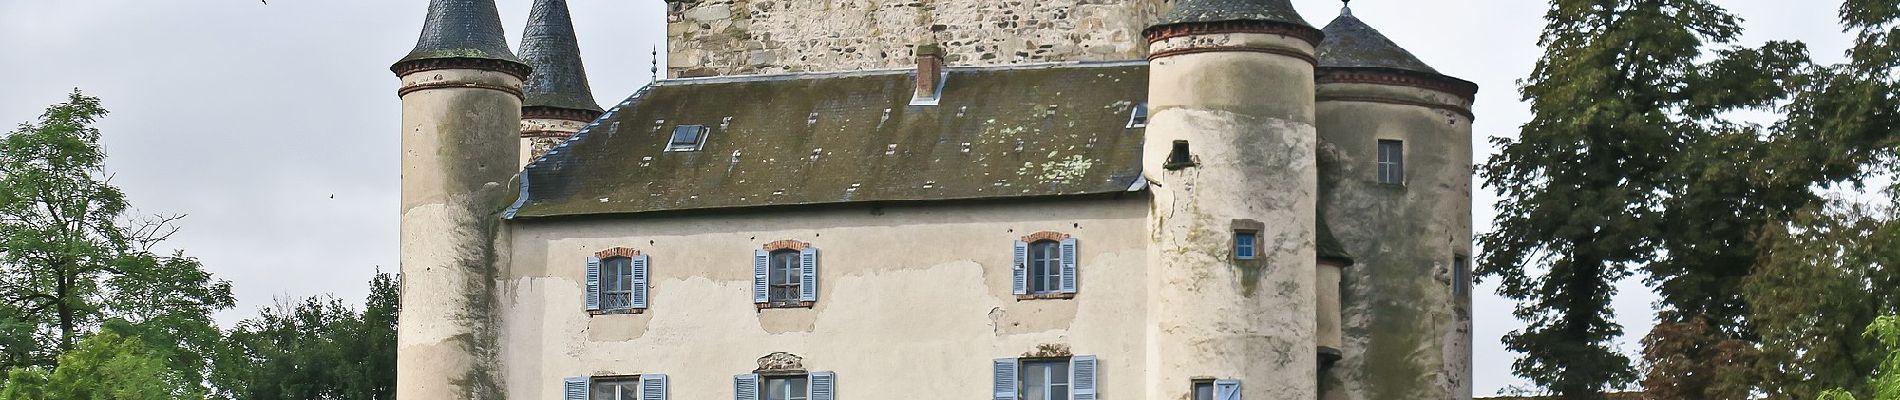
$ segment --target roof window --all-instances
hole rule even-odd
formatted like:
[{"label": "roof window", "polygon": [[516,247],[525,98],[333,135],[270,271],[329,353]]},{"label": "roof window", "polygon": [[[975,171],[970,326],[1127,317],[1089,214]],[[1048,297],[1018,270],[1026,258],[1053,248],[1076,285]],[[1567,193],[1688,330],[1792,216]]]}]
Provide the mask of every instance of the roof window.
[{"label": "roof window", "polygon": [[1126,127],[1127,129],[1140,128],[1145,128],[1148,118],[1148,108],[1146,102],[1136,104],[1133,108],[1130,119]]},{"label": "roof window", "polygon": [[666,151],[675,152],[696,151],[700,149],[704,142],[708,130],[705,126],[694,124],[690,125],[686,124],[682,124],[677,126],[673,132]]}]

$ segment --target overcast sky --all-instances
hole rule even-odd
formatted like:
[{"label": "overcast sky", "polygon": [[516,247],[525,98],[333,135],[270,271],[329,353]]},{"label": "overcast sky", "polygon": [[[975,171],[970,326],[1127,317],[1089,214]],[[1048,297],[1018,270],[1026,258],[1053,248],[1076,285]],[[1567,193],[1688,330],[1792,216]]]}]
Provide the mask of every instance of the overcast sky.
[{"label": "overcast sky", "polygon": [[[27,122],[76,87],[102,99],[113,114],[100,123],[110,155],[107,167],[141,213],[189,214],[171,245],[201,259],[210,271],[234,282],[239,308],[218,315],[227,325],[280,298],[330,293],[359,304],[373,270],[394,271],[397,257],[399,106],[389,65],[413,46],[427,1],[419,0],[213,0],[0,0],[0,125]],[[1528,73],[1540,52],[1535,43],[1546,2],[1525,0],[1359,0],[1354,13],[1443,72],[1482,84],[1475,110],[1478,158],[1489,156],[1488,137],[1512,135],[1531,116],[1516,92],[1516,82]],[[650,49],[664,43],[663,3],[658,0],[570,0],[594,91],[601,104],[615,104],[649,80]],[[1803,40],[1821,61],[1837,61],[1849,42],[1833,17],[1840,0],[1714,0],[1747,20],[1746,46],[1769,40]],[[1477,290],[1475,386],[1481,397],[1521,382],[1508,371],[1513,357],[1497,339],[1521,325],[1509,314],[1513,304],[1494,295],[1495,285],[1488,282]],[[1630,331],[1621,346],[1633,356],[1650,323],[1653,295],[1637,281],[1630,281],[1615,300],[1620,322]],[[511,43],[516,43],[531,0],[499,0]],[[1294,0],[1301,13],[1317,27],[1337,16],[1337,0]],[[1478,232],[1487,230],[1493,214],[1491,193],[1480,191],[1475,215]]]}]

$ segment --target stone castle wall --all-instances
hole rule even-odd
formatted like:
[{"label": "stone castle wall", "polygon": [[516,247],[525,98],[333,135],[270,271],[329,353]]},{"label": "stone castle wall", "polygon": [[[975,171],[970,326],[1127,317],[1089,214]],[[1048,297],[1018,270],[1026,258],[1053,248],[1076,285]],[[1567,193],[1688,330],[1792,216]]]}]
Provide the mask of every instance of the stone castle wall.
[{"label": "stone castle wall", "polygon": [[687,77],[817,71],[841,71],[913,66],[913,49],[918,42],[940,42],[950,65],[988,65],[1070,61],[1145,59],[1147,50],[1139,33],[1168,9],[1171,0],[1000,0],[978,1],[924,0],[668,0],[668,77]]}]

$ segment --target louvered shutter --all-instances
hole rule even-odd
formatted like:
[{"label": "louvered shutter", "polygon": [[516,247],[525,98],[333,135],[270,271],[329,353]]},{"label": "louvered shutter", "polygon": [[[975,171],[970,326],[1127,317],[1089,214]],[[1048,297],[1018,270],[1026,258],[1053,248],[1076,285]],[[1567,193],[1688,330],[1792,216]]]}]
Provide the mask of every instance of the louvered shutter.
[{"label": "louvered shutter", "polygon": [[1018,400],[1017,389],[1019,360],[1014,358],[1001,358],[994,360],[993,375],[993,400]]},{"label": "louvered shutter", "polygon": [[666,400],[668,396],[667,391],[667,377],[663,374],[642,374],[640,377],[640,400]]},{"label": "louvered shutter", "polygon": [[1014,263],[1012,279],[1013,294],[1022,295],[1028,294],[1028,243],[1019,240],[1014,242]]},{"label": "louvered shutter", "polygon": [[835,375],[831,372],[813,372],[809,374],[808,397],[809,400],[834,400],[836,391],[835,386]]},{"label": "louvered shutter", "polygon": [[585,282],[585,302],[586,310],[591,311],[597,311],[601,309],[601,259],[589,255],[586,260],[586,270],[584,278]]},{"label": "louvered shutter", "polygon": [[1077,292],[1077,241],[1073,238],[1069,238],[1061,241],[1059,246],[1061,262],[1060,271],[1060,292],[1073,294]]},{"label": "louvered shutter", "polygon": [[1075,356],[1071,358],[1071,366],[1073,393],[1073,400],[1096,400],[1097,364],[1096,356],[1088,355],[1086,356]]},{"label": "louvered shutter", "polygon": [[1242,400],[1239,380],[1216,380],[1214,383],[1214,395],[1215,400]]},{"label": "louvered shutter", "polygon": [[759,376],[755,374],[741,374],[734,377],[735,396],[735,400],[759,400],[759,394],[760,390],[759,385]]},{"label": "louvered shutter", "polygon": [[563,389],[563,400],[589,400],[589,387],[588,389],[589,377],[569,377],[564,380]]},{"label": "louvered shutter", "polygon": [[800,269],[801,273],[800,290],[800,301],[815,302],[818,291],[818,249],[808,247],[800,251]]},{"label": "louvered shutter", "polygon": [[630,261],[632,286],[631,291],[631,308],[638,309],[644,309],[648,308],[648,273],[649,267],[648,256],[645,255],[633,256]]},{"label": "louvered shutter", "polygon": [[768,300],[768,284],[769,252],[762,250],[755,250],[754,280],[753,285],[753,294],[755,303],[766,303]]}]

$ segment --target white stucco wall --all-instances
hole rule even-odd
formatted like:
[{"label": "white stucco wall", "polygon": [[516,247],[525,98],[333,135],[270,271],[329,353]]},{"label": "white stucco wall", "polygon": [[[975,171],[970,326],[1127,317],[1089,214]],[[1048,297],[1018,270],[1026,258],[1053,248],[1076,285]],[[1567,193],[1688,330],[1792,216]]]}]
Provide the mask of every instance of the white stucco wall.
[{"label": "white stucco wall", "polygon": [[[510,399],[557,399],[564,376],[667,373],[673,399],[732,399],[732,375],[754,371],[759,357],[782,351],[802,357],[807,370],[836,372],[840,399],[981,399],[990,397],[991,360],[1036,351],[1039,345],[1059,345],[1100,358],[1099,394],[1110,399],[1141,399],[1146,301],[1146,194],[1133,193],[1118,199],[1099,198],[1001,203],[975,203],[708,213],[689,215],[514,221],[513,263],[500,294],[503,319],[502,371]],[[819,299],[811,309],[755,309],[751,296],[753,250],[781,238],[804,241],[821,250]],[[1018,300],[1011,292],[1012,242],[1039,230],[1066,233],[1079,240],[1078,295],[1073,299]],[[651,259],[650,309],[644,314],[591,316],[582,308],[585,257],[615,246],[641,251]]]}]

